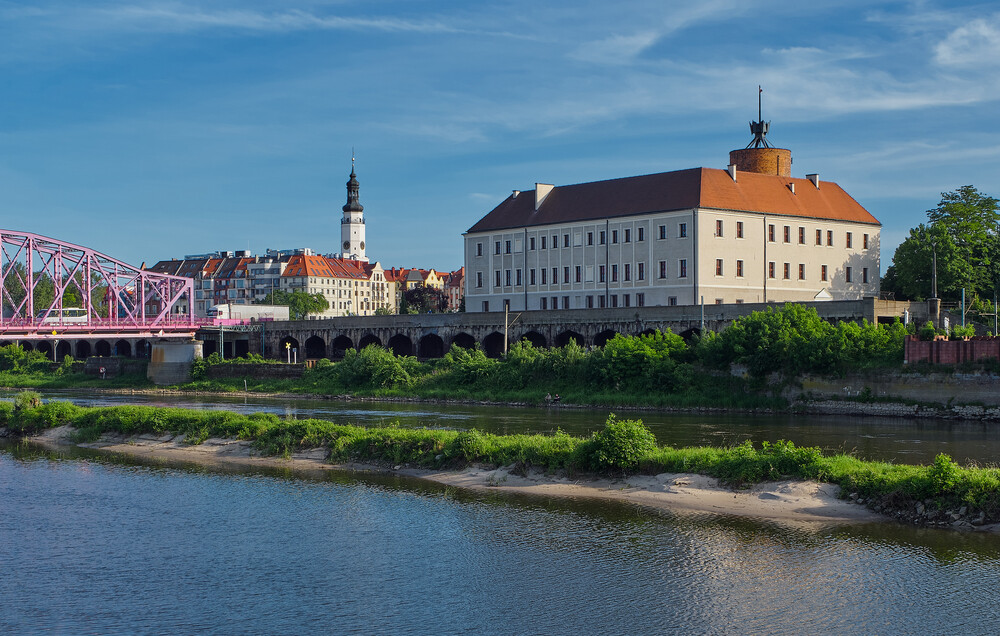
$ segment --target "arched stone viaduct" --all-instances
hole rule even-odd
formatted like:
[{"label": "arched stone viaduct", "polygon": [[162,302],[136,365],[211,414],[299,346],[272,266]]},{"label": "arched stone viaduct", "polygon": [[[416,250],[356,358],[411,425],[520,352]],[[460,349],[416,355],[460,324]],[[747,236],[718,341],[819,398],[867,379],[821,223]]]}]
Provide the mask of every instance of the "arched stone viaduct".
[{"label": "arched stone viaduct", "polygon": [[34,350],[43,353],[48,357],[60,361],[67,355],[80,359],[96,356],[105,357],[116,356],[132,358],[149,358],[151,348],[151,339],[131,337],[119,338],[112,335],[105,337],[83,337],[76,335],[66,335],[56,338],[43,338],[31,339],[23,338],[8,340],[0,339],[0,347],[16,343],[24,349],[30,351]]},{"label": "arched stone viaduct", "polygon": [[[295,359],[340,358],[348,348],[360,349],[372,344],[389,348],[399,355],[413,355],[423,358],[441,357],[451,346],[474,347],[478,342],[489,356],[501,356],[504,347],[505,317],[502,312],[348,317],[317,320],[261,323],[262,332],[226,335],[237,351],[259,353],[272,358],[285,359],[294,351]],[[635,335],[670,329],[675,333],[686,334],[704,327],[710,330],[720,330],[737,318],[775,304],[707,305],[703,307],[685,306],[519,312],[509,314],[506,331],[509,345],[524,339],[539,347],[563,346],[573,339],[582,346],[602,346],[616,334]],[[890,321],[909,311],[913,319],[925,319],[926,304],[863,299],[855,301],[832,301],[811,303],[825,320]],[[206,353],[216,350],[212,344],[219,335],[205,329],[198,336],[206,341]]]}]

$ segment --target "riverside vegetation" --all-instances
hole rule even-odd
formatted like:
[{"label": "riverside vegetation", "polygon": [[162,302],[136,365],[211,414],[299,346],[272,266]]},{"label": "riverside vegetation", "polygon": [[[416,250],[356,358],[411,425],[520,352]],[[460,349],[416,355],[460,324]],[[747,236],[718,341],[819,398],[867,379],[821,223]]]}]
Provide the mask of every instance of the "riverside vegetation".
[{"label": "riverside vegetation", "polygon": [[38,393],[22,392],[11,402],[0,403],[0,425],[13,435],[26,436],[66,424],[76,429],[71,439],[77,442],[93,442],[108,434],[183,435],[185,443],[198,444],[211,437],[248,440],[261,455],[288,455],[297,450],[324,447],[333,462],[356,461],[397,466],[402,464],[435,469],[459,469],[470,464],[566,471],[570,474],[599,473],[623,476],[628,474],[697,473],[711,476],[736,487],[777,479],[807,479],[837,484],[854,499],[884,513],[917,522],[979,525],[1000,520],[1000,469],[959,466],[943,453],[929,467],[865,461],[847,454],[825,455],[816,447],[798,447],[786,440],[756,446],[749,442],[726,448],[660,446],[642,421],[609,416],[603,428],[586,438],[559,432],[549,435],[497,435],[474,429],[463,431],[390,427],[368,428],[313,419],[291,420],[264,413],[246,415],[230,412],[134,406],[80,407],[60,400],[43,403]]}]

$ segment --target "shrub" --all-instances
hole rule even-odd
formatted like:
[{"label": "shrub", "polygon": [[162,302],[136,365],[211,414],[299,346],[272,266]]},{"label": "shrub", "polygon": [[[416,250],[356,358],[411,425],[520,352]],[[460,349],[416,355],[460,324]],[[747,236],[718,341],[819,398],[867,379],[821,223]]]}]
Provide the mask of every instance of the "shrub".
[{"label": "shrub", "polygon": [[42,397],[38,392],[32,391],[22,391],[15,396],[14,401],[14,411],[21,411],[33,409],[42,405]]},{"label": "shrub", "polygon": [[937,331],[931,321],[927,321],[920,329],[918,335],[920,341],[933,341],[937,334]]},{"label": "shrub", "polygon": [[623,471],[635,468],[644,457],[656,449],[656,438],[641,420],[617,420],[614,414],[610,414],[603,428],[593,434],[588,448],[583,452],[589,456],[591,467],[600,470],[616,470]]}]

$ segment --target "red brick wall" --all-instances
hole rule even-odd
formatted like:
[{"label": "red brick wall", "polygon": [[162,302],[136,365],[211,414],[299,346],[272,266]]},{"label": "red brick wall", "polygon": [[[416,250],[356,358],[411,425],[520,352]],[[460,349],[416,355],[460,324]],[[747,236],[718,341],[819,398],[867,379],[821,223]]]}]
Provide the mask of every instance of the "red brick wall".
[{"label": "red brick wall", "polygon": [[1000,338],[976,338],[969,340],[949,340],[943,339],[931,341],[920,341],[917,336],[907,336],[904,346],[904,362],[913,363],[925,361],[937,364],[957,364],[962,362],[986,359],[1000,359]]}]

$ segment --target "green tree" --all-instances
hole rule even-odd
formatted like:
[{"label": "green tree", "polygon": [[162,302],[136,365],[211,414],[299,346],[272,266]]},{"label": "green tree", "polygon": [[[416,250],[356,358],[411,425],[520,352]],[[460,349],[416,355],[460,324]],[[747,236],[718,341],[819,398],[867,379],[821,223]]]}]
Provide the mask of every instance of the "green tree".
[{"label": "green tree", "polygon": [[266,295],[260,304],[289,306],[289,316],[291,320],[303,320],[309,313],[321,313],[329,309],[329,303],[323,295],[318,293],[310,294],[296,290],[291,292],[276,290]]},{"label": "green tree", "polygon": [[408,309],[416,309],[415,313],[439,313],[445,311],[447,307],[447,298],[445,294],[442,290],[424,285],[420,285],[404,292],[404,298]]},{"label": "green tree", "polygon": [[937,262],[938,296],[945,298],[955,298],[965,289],[967,295],[992,292],[1000,280],[1000,246],[997,241],[1000,212],[997,199],[981,193],[974,186],[966,185],[954,191],[942,193],[938,207],[927,211],[928,223],[917,226],[896,250],[893,261],[883,280],[886,291],[894,291],[910,298],[927,298],[931,296],[932,255],[936,250]]}]

